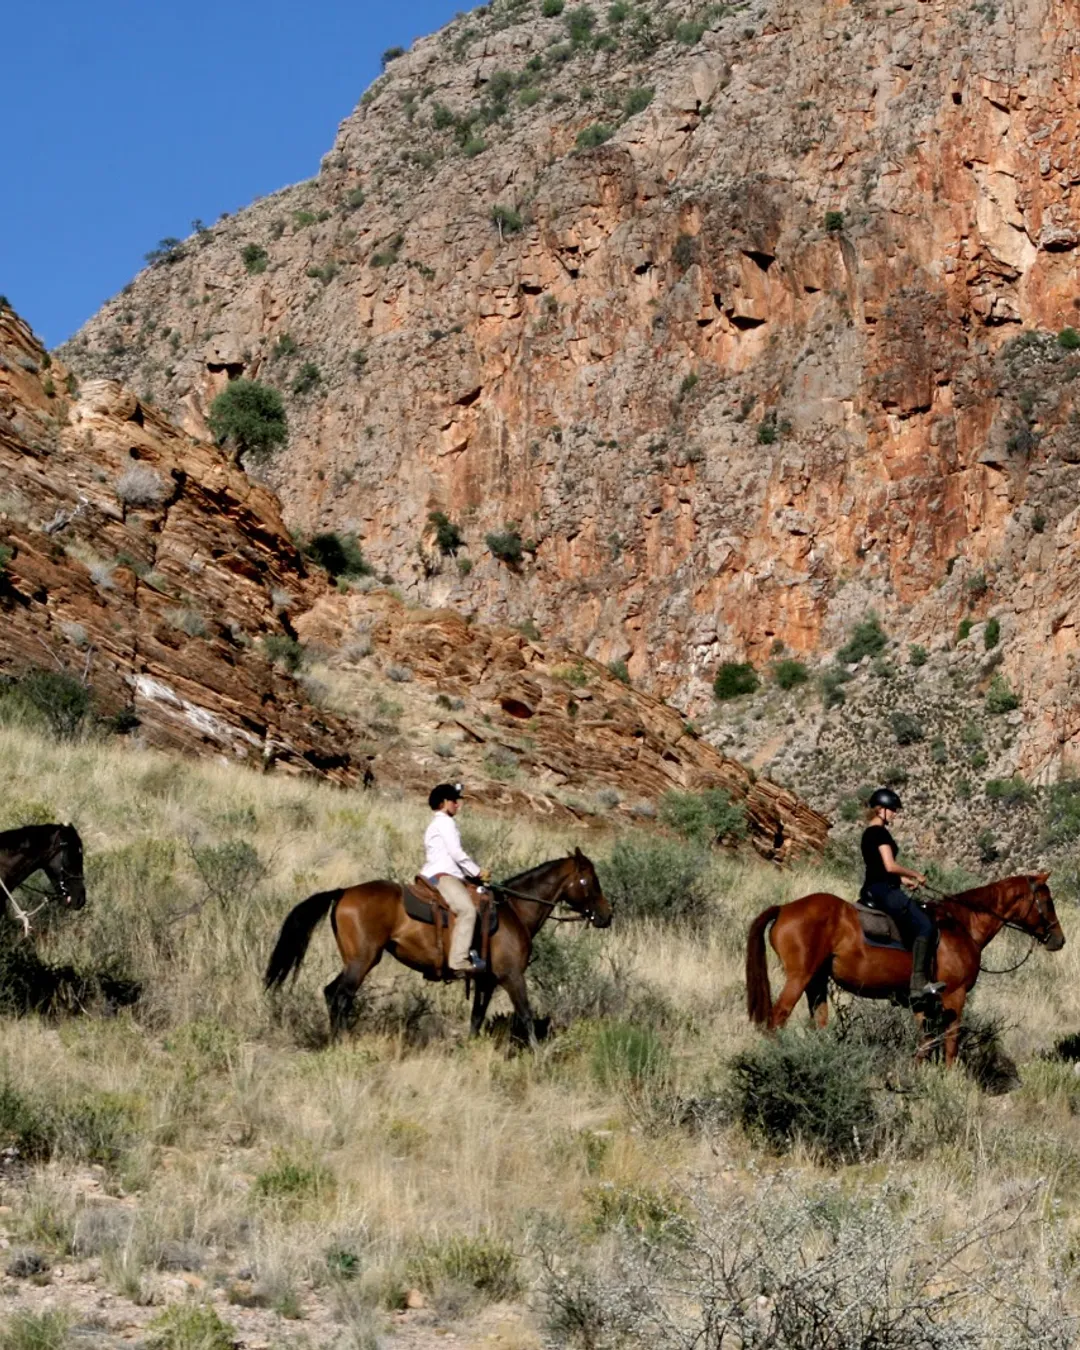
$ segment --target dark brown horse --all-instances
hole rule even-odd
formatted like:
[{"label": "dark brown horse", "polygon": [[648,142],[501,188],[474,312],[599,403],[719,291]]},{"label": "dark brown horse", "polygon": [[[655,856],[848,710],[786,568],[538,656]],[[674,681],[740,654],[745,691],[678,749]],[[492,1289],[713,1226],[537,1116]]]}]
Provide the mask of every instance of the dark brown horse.
[{"label": "dark brown horse", "polygon": [[[27,826],[0,833],[0,913],[8,905],[11,893],[38,870],[43,870],[58,894],[70,909],[82,909],[86,899],[84,882],[82,841],[75,827],[69,824],[45,824]],[[28,922],[24,916],[23,921],[28,932]]]},{"label": "dark brown horse", "polygon": [[[907,999],[911,968],[910,951],[866,944],[855,906],[830,893],[816,893],[782,906],[771,906],[755,918],[748,933],[746,964],[748,1012],[751,1020],[772,1030],[784,1026],[804,992],[819,1027],[826,1024],[829,978],[847,991],[862,997]],[[934,907],[940,935],[937,953],[937,978],[947,984],[940,1001],[950,1020],[945,1035],[946,1063],[951,1065],[956,1057],[959,1022],[965,1002],[979,975],[981,952],[1004,926],[1025,932],[1054,952],[1066,943],[1047,883],[1048,873],[1016,876],[947,897]],[[770,944],[784,966],[786,983],[774,1005],[772,1000],[765,954],[765,931],[771,924]]]},{"label": "dark brown horse", "polygon": [[[409,967],[434,979],[441,966],[434,927],[411,918],[404,908],[402,887],[393,881],[379,880],[317,894],[298,904],[285,919],[264,978],[266,989],[279,988],[290,975],[298,973],[315,926],[329,913],[345,969],[324,989],[334,1036],[348,1023],[358,989],[386,950]],[[531,957],[533,939],[559,903],[565,903],[595,927],[607,927],[613,917],[592,863],[578,848],[573,855],[542,864],[493,887],[499,902],[499,928],[490,938],[489,971],[475,978],[471,1030],[474,1035],[480,1031],[495,989],[501,985],[509,995],[531,1045],[537,1041],[524,973]]]}]

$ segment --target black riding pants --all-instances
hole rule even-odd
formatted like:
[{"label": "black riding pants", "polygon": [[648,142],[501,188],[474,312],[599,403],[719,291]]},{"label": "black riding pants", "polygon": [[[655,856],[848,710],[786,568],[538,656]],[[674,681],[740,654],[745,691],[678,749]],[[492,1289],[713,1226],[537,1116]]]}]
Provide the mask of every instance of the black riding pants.
[{"label": "black riding pants", "polygon": [[935,926],[925,909],[911,896],[901,888],[878,882],[864,890],[873,908],[886,912],[895,920],[907,947],[911,947],[918,937],[933,938]]}]

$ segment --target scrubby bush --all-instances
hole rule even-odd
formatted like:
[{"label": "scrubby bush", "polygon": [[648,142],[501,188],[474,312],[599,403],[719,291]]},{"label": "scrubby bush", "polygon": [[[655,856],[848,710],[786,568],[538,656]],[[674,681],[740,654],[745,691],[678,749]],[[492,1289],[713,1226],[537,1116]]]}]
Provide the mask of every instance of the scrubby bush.
[{"label": "scrubby bush", "polygon": [[850,681],[851,675],[844,666],[834,665],[824,670],[820,678],[820,685],[822,693],[824,708],[829,709],[842,705],[846,698],[842,685]]},{"label": "scrubby bush", "polygon": [[644,918],[674,922],[698,917],[706,910],[707,902],[703,881],[708,857],[700,847],[671,840],[625,837],[617,840],[608,857],[598,864],[598,872],[605,895],[622,918]]},{"label": "scrubby bush", "polygon": [[248,904],[258,884],[266,877],[268,869],[253,845],[242,839],[232,839],[216,845],[192,845],[192,860],[208,896],[223,907]]},{"label": "scrubby bush", "polygon": [[988,620],[984,628],[984,646],[986,650],[990,650],[997,645],[1000,639],[1000,621],[995,617]]},{"label": "scrubby bush", "polygon": [[116,495],[121,501],[130,506],[153,507],[159,506],[166,500],[171,490],[170,486],[154,468],[145,464],[135,463],[125,470],[115,485]]},{"label": "scrubby bush", "polygon": [[624,97],[622,106],[624,118],[629,118],[645,110],[651,102],[654,94],[653,88],[639,86],[630,89]]},{"label": "scrubby bush", "polygon": [[520,534],[517,529],[508,525],[502,532],[493,532],[485,535],[485,542],[490,552],[499,560],[511,565],[517,565],[522,561],[524,554],[524,545]]},{"label": "scrubby bush", "polygon": [[989,779],[985,785],[985,792],[988,799],[992,802],[1007,806],[1015,806],[1029,803],[1035,799],[1035,791],[1020,774],[1007,779]]},{"label": "scrubby bush", "polygon": [[877,615],[871,612],[868,616],[854,627],[847,642],[836,652],[836,659],[843,664],[855,664],[868,656],[872,657],[880,654],[887,645],[887,638],[881,626]]},{"label": "scrubby bush", "polygon": [[745,809],[733,801],[728,793],[721,789],[710,789],[700,793],[669,790],[662,795],[659,802],[660,821],[686,839],[704,845],[727,839],[740,839],[745,837],[747,827]]},{"label": "scrubby bush", "polygon": [[672,260],[681,271],[686,271],[698,261],[698,240],[693,236],[683,233],[676,237],[671,253]]},{"label": "scrubby bush", "polygon": [[180,261],[185,255],[182,241],[175,237],[166,237],[161,239],[156,247],[145,254],[145,261],[152,266],[163,264],[168,265]]},{"label": "scrubby bush", "polygon": [[631,681],[630,675],[627,664],[624,660],[613,660],[608,663],[608,670],[615,678],[625,685],[630,685]]},{"label": "scrubby bush", "polygon": [[1046,794],[1043,822],[1043,842],[1045,847],[1053,847],[1074,842],[1080,835],[1080,779],[1067,777],[1049,788]]},{"label": "scrubby bush", "polygon": [[471,1235],[453,1234],[443,1238],[422,1239],[413,1246],[406,1260],[406,1274],[411,1283],[429,1295],[437,1297],[446,1285],[463,1287],[493,1303],[513,1298],[521,1293],[522,1285],[517,1269],[517,1258],[512,1248],[492,1234]]},{"label": "scrubby bush", "polygon": [[1059,346],[1067,351],[1074,351],[1080,348],[1080,333],[1075,329],[1071,327],[1065,327],[1059,333],[1057,339]]},{"label": "scrubby bush", "polygon": [[614,134],[614,128],[604,123],[594,123],[578,133],[575,144],[579,151],[586,151],[600,146],[610,139]]},{"label": "scrubby bush", "polygon": [[455,555],[464,542],[464,537],[460,528],[443,511],[431,511],[428,516],[428,520],[436,529],[436,543],[442,554],[448,556]]},{"label": "scrubby bush", "polygon": [[594,11],[587,5],[580,5],[567,13],[565,21],[568,33],[572,42],[577,46],[589,41],[595,26],[596,18]]},{"label": "scrubby bush", "polygon": [[363,206],[365,199],[365,193],[362,188],[358,187],[351,190],[346,194],[345,201],[346,208],[350,211],[356,210]]},{"label": "scrubby bush", "polygon": [[246,270],[250,274],[260,274],[266,271],[270,259],[266,249],[257,243],[249,243],[241,250],[241,259]]},{"label": "scrubby bush", "polygon": [[172,1304],[151,1321],[144,1344],[148,1350],[233,1350],[237,1343],[235,1328],[222,1320],[217,1311],[209,1304],[189,1302]]},{"label": "scrubby bush", "polygon": [[295,354],[299,349],[299,345],[291,335],[286,332],[281,335],[271,351],[271,359],[276,360],[288,358]]},{"label": "scrubby bush", "polygon": [[809,672],[805,664],[795,658],[785,658],[776,662],[772,668],[773,680],[781,690],[789,691],[809,681]]},{"label": "scrubby bush", "polygon": [[275,664],[279,664],[294,675],[302,666],[306,657],[305,648],[298,640],[286,635],[271,634],[263,637],[261,643],[262,649],[268,660]]},{"label": "scrubby bush", "polygon": [[565,0],[542,0],[541,12],[546,17],[557,17],[562,14],[565,7]]},{"label": "scrubby bush", "polygon": [[280,393],[272,387],[253,381],[239,379],[230,382],[211,404],[208,420],[211,432],[219,444],[231,443],[233,463],[248,458],[256,462],[268,460],[287,441],[287,419]]},{"label": "scrubby bush", "polygon": [[558,1027],[568,1027],[583,1019],[620,1016],[627,1006],[629,990],[604,960],[596,944],[583,944],[556,928],[548,927],[541,930],[534,943],[528,973],[530,989],[534,991],[536,1008]]},{"label": "scrubby bush", "polygon": [[63,1308],[47,1308],[40,1312],[23,1309],[16,1309],[6,1316],[0,1331],[0,1350],[67,1350],[71,1343],[71,1315]]},{"label": "scrubby bush", "polygon": [[909,664],[914,668],[920,668],[925,665],[929,657],[927,649],[919,644],[912,644],[909,648]]},{"label": "scrubby bush", "polygon": [[844,228],[845,221],[843,212],[834,210],[825,212],[823,223],[824,229],[828,232],[841,232]]},{"label": "scrubby bush", "polygon": [[30,723],[43,727],[59,740],[74,740],[89,723],[92,701],[92,691],[80,680],[66,672],[47,670],[31,670],[20,678],[0,681],[0,722],[7,720]]},{"label": "scrubby bush", "polygon": [[913,714],[900,710],[896,710],[890,714],[890,725],[898,745],[905,746],[916,743],[924,739],[925,731],[921,720]]},{"label": "scrubby bush", "polygon": [[384,71],[391,62],[399,58],[405,54],[405,49],[400,46],[393,46],[383,51],[381,59],[381,66]]},{"label": "scrubby bush", "polygon": [[1011,687],[1005,677],[995,673],[985,697],[985,707],[990,714],[1000,715],[1014,710],[1020,707],[1020,698]]},{"label": "scrubby bush", "polygon": [[524,219],[515,209],[497,204],[491,208],[491,219],[496,226],[501,236],[519,233],[524,227]]},{"label": "scrubby bush", "polygon": [[323,532],[314,536],[303,547],[304,556],[310,559],[325,570],[333,580],[373,575],[373,569],[365,559],[359,542],[353,533],[342,535],[331,532]]},{"label": "scrubby bush", "polygon": [[756,691],[761,683],[752,663],[724,662],[719,667],[713,683],[714,696],[719,701],[726,701]]},{"label": "scrubby bush", "polygon": [[597,1029],[592,1047],[591,1066],[593,1076],[599,1086],[608,1090],[630,1087],[636,1088],[655,1083],[667,1074],[669,1067],[669,1056],[666,1046],[650,1027],[636,1023],[615,1021],[603,1024]]},{"label": "scrubby bush", "polygon": [[803,1034],[790,1030],[760,1041],[734,1058],[730,1067],[732,1100],[736,1116],[747,1133],[778,1152],[786,1152],[800,1142],[834,1164],[872,1155],[882,1141],[879,1118],[870,1078],[874,1055],[870,1048],[840,1037],[832,1031]]},{"label": "scrubby bush", "polygon": [[955,641],[958,644],[964,641],[969,637],[973,627],[973,619],[966,617],[960,621],[956,632]]},{"label": "scrubby bush", "polygon": [[306,361],[302,365],[293,380],[291,386],[291,393],[297,397],[302,397],[310,392],[318,386],[322,379],[321,370],[314,361]]}]

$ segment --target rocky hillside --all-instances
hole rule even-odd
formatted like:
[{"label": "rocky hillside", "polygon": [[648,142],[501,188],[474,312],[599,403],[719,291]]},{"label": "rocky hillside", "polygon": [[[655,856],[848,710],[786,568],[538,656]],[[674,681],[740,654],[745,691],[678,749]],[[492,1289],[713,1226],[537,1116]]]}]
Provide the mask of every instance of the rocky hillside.
[{"label": "rocky hillside", "polygon": [[42,349],[21,319],[3,307],[0,319],[0,709],[17,681],[38,671],[65,677],[68,686],[46,692],[45,703],[62,721],[71,685],[92,689],[96,717],[144,743],[323,775],[345,786],[371,781],[419,792],[441,777],[464,776],[474,797],[512,809],[529,809],[573,821],[656,816],[655,802],[666,790],[722,787],[745,806],[753,842],[771,857],[821,849],[827,822],[791,794],[726,758],[692,732],[681,715],[570,650],[554,651],[514,631],[471,625],[446,612],[410,610],[387,591],[333,587],[323,572],[308,565],[282,524],[277,501],[210,444],[193,440],[117,382],[79,379]]},{"label": "rocky hillside", "polygon": [[[721,661],[767,663],[778,644],[818,668],[872,607],[900,644],[950,641],[962,618],[1000,623],[1000,670],[1023,701],[1010,762],[1031,780],[1053,780],[1080,749],[1080,709],[1074,691],[1080,437],[1075,403],[1078,217],[1076,0],[1035,0],[1024,6],[781,0],[702,7],[675,0],[593,7],[550,0],[495,0],[398,56],[342,125],[318,175],[170,247],[68,345],[64,356],[84,375],[119,373],[200,434],[211,398],[238,374],[274,383],[287,395],[292,437],[271,473],[292,526],[356,528],[370,557],[414,600],[539,629],[604,662],[624,660],[635,683],[704,717]],[[434,547],[429,512],[442,511],[465,537],[455,558]],[[818,706],[792,719],[785,749],[819,734]]]}]

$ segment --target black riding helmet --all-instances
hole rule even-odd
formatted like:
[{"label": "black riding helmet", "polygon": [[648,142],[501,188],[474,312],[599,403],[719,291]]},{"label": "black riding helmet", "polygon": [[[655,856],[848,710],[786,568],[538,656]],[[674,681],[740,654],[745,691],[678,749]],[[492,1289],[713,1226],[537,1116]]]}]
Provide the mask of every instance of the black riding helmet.
[{"label": "black riding helmet", "polygon": [[443,783],[434,787],[428,797],[429,807],[434,811],[440,809],[445,802],[461,800],[463,789],[460,783],[455,784]]},{"label": "black riding helmet", "polygon": [[873,792],[869,799],[868,804],[869,808],[881,808],[893,811],[901,811],[902,803],[898,794],[890,788],[884,787]]}]

